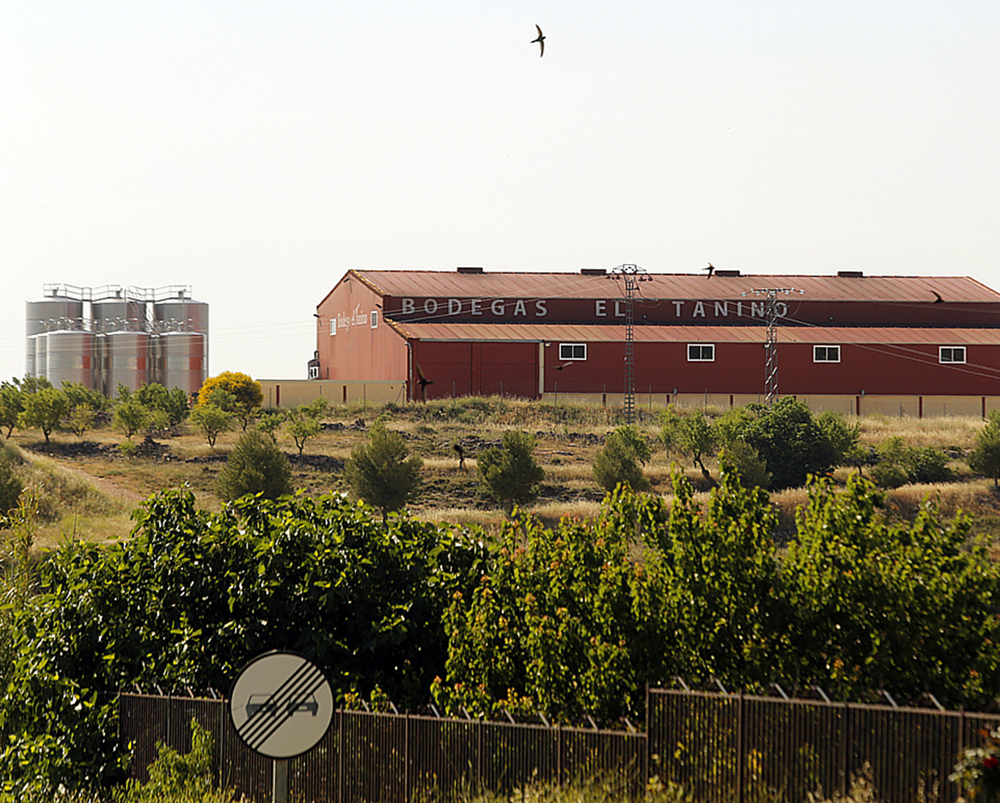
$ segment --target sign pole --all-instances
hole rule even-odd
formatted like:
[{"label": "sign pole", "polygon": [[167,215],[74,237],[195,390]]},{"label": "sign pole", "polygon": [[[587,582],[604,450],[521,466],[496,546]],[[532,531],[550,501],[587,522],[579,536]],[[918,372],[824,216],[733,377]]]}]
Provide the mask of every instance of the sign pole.
[{"label": "sign pole", "polygon": [[273,793],[272,797],[273,803],[288,803],[288,759],[275,759],[273,762]]}]

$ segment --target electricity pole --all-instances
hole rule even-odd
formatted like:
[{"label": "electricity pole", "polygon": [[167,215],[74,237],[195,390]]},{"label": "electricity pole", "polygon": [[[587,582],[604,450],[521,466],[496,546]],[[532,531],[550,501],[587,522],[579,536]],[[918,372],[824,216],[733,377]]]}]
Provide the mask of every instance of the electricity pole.
[{"label": "electricity pole", "polygon": [[617,281],[624,281],[626,302],[625,353],[625,375],[624,400],[626,424],[630,425],[634,423],[635,413],[635,398],[634,394],[635,374],[634,349],[634,301],[640,282],[653,280],[642,267],[632,264],[624,264],[612,269],[611,277]]},{"label": "electricity pole", "polygon": [[777,374],[778,369],[777,354],[777,294],[805,293],[794,288],[778,288],[762,288],[744,292],[742,297],[750,293],[765,296],[765,316],[766,330],[765,353],[765,378],[764,385],[765,403],[771,407],[777,396],[778,385]]}]

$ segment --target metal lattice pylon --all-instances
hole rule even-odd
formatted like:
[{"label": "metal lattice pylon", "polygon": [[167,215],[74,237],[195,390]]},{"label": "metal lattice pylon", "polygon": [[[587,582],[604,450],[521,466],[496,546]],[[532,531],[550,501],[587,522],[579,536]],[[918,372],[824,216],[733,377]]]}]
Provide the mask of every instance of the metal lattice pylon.
[{"label": "metal lattice pylon", "polygon": [[612,278],[624,281],[626,302],[625,315],[626,324],[625,329],[625,366],[624,389],[624,405],[626,424],[634,424],[635,416],[635,392],[634,327],[634,301],[637,294],[639,282],[650,281],[652,277],[648,275],[644,269],[634,264],[623,264],[613,269],[611,273]]},{"label": "metal lattice pylon", "polygon": [[[804,291],[793,288],[759,288],[747,292],[765,296],[765,323],[766,327],[765,350],[765,367],[764,390],[765,402],[769,407],[777,399],[778,390],[777,331],[778,311],[777,294],[803,293]],[[749,294],[745,292],[743,296]]]}]

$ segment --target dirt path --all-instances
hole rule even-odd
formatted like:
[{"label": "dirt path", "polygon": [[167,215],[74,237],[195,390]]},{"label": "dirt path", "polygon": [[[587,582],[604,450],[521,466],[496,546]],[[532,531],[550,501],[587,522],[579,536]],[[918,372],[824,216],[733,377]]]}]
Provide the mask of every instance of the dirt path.
[{"label": "dirt path", "polygon": [[67,461],[52,459],[59,471],[77,478],[93,486],[104,495],[110,498],[121,502],[132,508],[137,507],[146,497],[131,490],[123,487],[108,479],[91,474],[73,465]]}]

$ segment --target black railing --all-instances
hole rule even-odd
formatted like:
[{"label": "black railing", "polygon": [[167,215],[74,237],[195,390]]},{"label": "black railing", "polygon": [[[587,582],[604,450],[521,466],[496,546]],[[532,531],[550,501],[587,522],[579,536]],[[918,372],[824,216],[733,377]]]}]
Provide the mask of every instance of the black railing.
[{"label": "black railing", "polygon": [[[315,748],[289,763],[289,793],[297,801],[402,803],[433,792],[446,797],[486,791],[508,794],[533,784],[564,784],[592,780],[613,784],[622,796],[640,796],[651,778],[680,785],[698,803],[753,803],[760,800],[805,801],[807,794],[844,795],[856,778],[870,779],[878,799],[887,803],[954,802],[959,789],[947,779],[961,750],[981,741],[980,731],[1000,725],[1000,715],[685,691],[650,690],[646,733],[363,711],[337,711],[329,732]],[[190,749],[192,717],[215,736],[215,782],[258,801],[270,799],[272,763],[247,748],[232,728],[225,700],[124,694],[121,698],[121,738],[133,747],[132,777],[145,781],[159,741],[185,753]]]}]

